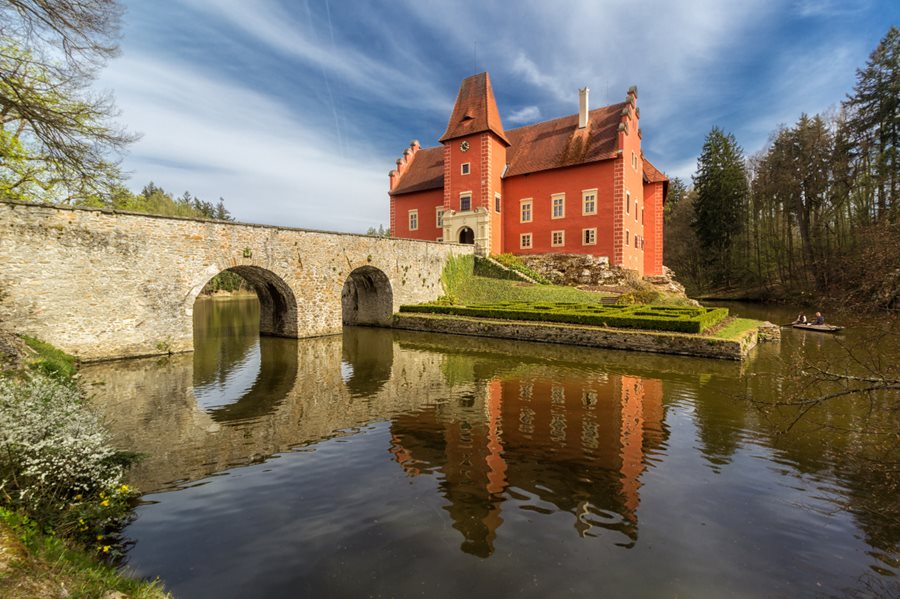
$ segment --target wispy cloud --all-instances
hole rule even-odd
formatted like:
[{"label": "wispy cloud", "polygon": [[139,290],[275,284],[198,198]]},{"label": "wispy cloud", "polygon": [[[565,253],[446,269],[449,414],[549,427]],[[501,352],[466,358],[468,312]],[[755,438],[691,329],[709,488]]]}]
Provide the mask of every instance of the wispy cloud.
[{"label": "wispy cloud", "polygon": [[557,5],[540,0],[522,0],[512,12],[506,3],[465,0],[450,3],[406,0],[378,4],[329,2],[194,0],[158,4],[131,2],[123,56],[112,63],[102,82],[116,91],[128,127],[145,133],[126,163],[140,185],[151,179],[176,192],[186,188],[208,200],[221,196],[240,219],[354,231],[387,221],[387,172],[410,138],[431,145],[444,129],[460,80],[475,70],[489,70],[505,125],[520,125],[577,112],[578,88],[591,87],[592,107],[622,100],[629,85],[639,86],[645,152],[658,167],[677,176],[690,176],[706,132],[715,124],[733,132],[748,152],[756,152],[776,125],[839,102],[852,86],[853,73],[900,12],[895,2],[871,0],[850,14],[840,2],[748,0],[739,3],[704,0],[677,3],[655,0],[627,4],[578,0]]},{"label": "wispy cloud", "polygon": [[512,112],[506,119],[510,124],[526,124],[536,122],[541,119],[541,112],[539,107],[531,105],[521,108]]},{"label": "wispy cloud", "polygon": [[[307,120],[297,118],[287,107],[258,92],[214,78],[187,65],[159,61],[147,56],[134,55],[116,62],[104,75],[103,83],[115,89],[126,122],[144,135],[124,164],[137,175],[136,187],[150,180],[178,194],[185,188],[206,200],[224,196],[231,211],[241,220],[317,228],[360,230],[387,220],[386,186],[387,158],[370,156],[342,157],[336,138],[311,115]],[[333,209],[336,192],[341,196],[340,210]]]}]

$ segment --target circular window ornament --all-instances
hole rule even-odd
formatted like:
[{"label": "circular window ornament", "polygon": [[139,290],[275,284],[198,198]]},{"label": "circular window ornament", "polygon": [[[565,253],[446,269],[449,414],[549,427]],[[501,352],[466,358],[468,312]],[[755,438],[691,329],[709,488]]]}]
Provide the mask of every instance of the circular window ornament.
[{"label": "circular window ornament", "polygon": [[468,141],[462,141],[460,144],[460,150],[463,152],[469,151],[470,145]]}]

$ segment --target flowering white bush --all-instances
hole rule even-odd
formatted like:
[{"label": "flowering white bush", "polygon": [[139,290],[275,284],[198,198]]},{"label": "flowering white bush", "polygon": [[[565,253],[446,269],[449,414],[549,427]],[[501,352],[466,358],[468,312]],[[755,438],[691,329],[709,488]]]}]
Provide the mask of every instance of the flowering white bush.
[{"label": "flowering white bush", "polygon": [[[109,513],[110,498],[125,498],[121,490],[130,491],[123,483],[124,467],[97,415],[85,407],[77,389],[44,376],[37,376],[24,381],[0,380],[0,498],[13,507],[22,509],[30,516],[52,528],[63,526],[73,532],[96,533],[99,528],[106,530],[124,517],[128,510],[125,501],[117,502],[115,513]],[[96,513],[98,505],[108,509],[105,513]]]}]

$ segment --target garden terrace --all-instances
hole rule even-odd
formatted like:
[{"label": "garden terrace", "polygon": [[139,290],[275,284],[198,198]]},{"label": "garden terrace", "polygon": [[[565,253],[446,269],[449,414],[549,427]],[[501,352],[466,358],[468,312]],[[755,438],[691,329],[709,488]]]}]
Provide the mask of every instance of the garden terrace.
[{"label": "garden terrace", "polygon": [[450,305],[434,303],[400,306],[400,312],[413,313],[440,314],[480,318],[574,324],[609,327],[699,334],[728,317],[728,310],[724,308],[687,307],[679,306],[607,305],[567,302],[511,302],[475,303],[467,305]]}]

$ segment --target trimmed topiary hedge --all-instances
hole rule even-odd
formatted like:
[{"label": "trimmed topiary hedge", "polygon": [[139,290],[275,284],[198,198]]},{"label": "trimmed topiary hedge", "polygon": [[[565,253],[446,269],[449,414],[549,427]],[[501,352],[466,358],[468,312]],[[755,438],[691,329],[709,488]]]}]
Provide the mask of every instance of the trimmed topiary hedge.
[{"label": "trimmed topiary hedge", "polygon": [[401,306],[399,311],[409,313],[426,313],[515,320],[537,321],[690,333],[700,333],[728,316],[728,309],[722,308],[630,305],[632,306],[570,303],[563,302],[551,303],[501,302],[492,304],[452,305],[424,304]]}]

